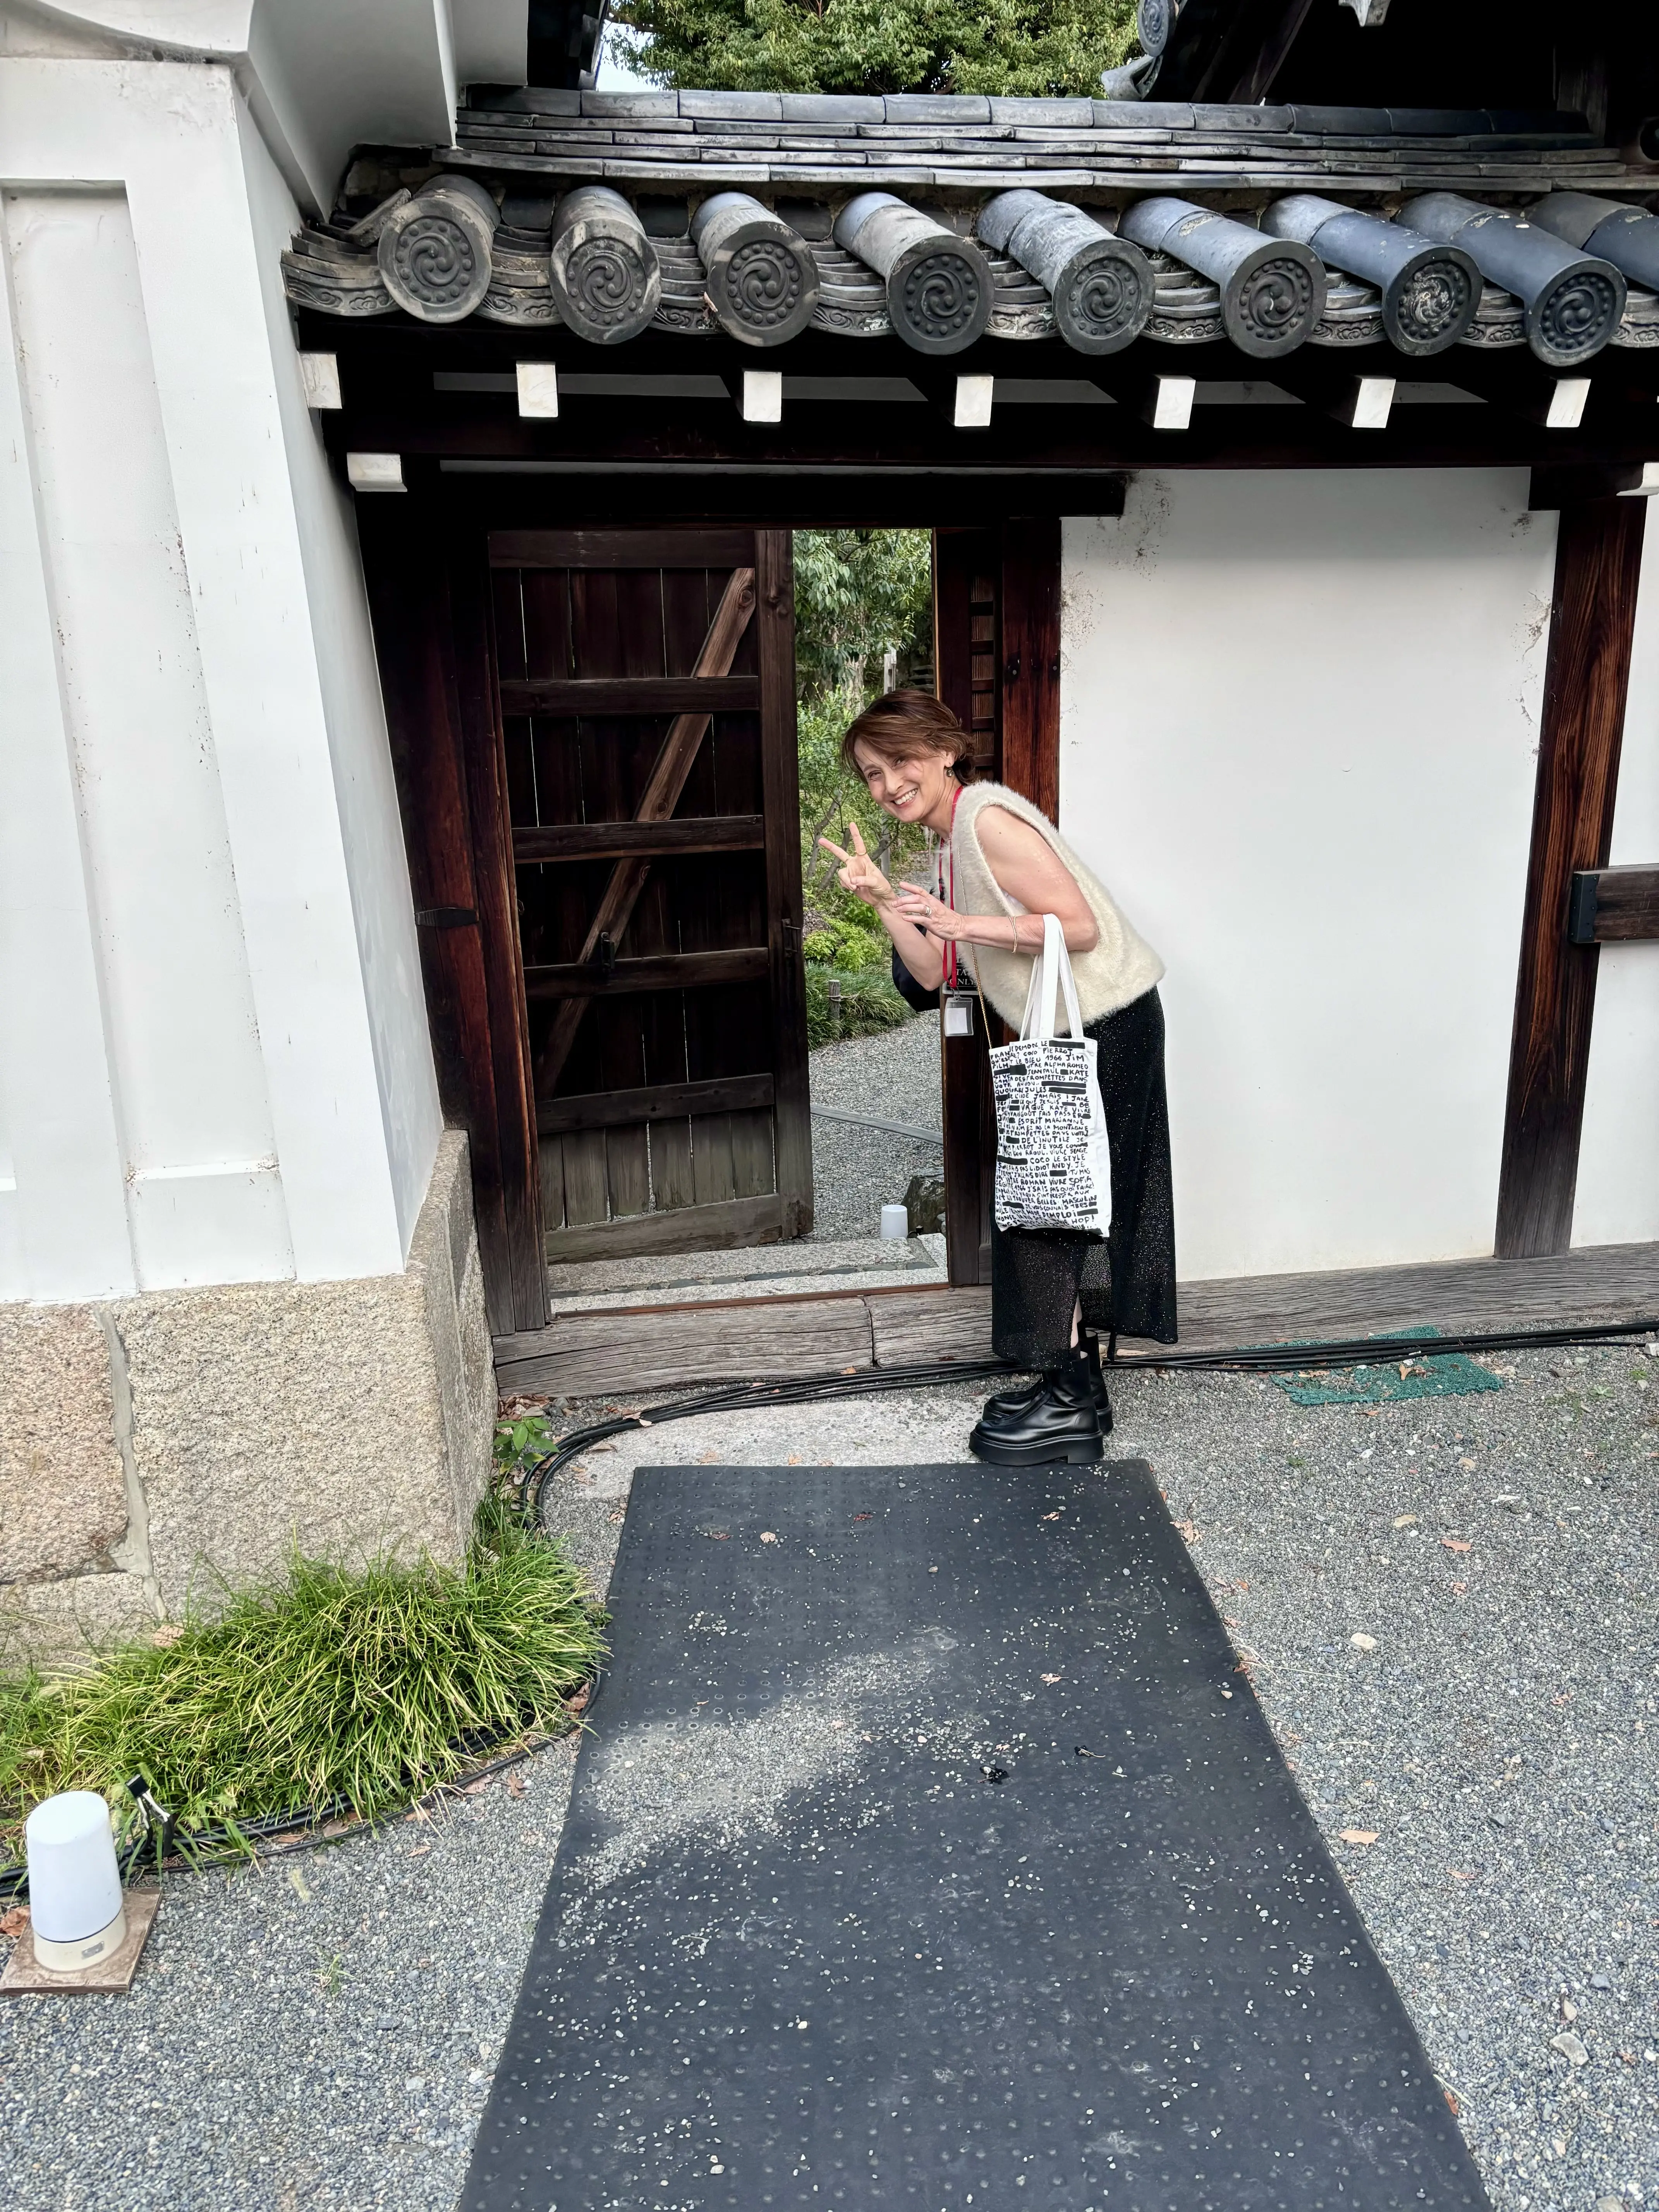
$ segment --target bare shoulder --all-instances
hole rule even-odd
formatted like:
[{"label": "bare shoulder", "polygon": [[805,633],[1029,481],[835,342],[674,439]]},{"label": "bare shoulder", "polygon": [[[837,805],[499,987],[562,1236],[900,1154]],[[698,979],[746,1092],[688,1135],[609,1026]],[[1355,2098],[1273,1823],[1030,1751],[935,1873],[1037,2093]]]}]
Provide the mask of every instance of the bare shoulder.
[{"label": "bare shoulder", "polygon": [[1053,852],[1052,848],[1036,829],[1003,806],[988,804],[976,813],[975,826],[982,848],[990,858],[1024,858]]}]

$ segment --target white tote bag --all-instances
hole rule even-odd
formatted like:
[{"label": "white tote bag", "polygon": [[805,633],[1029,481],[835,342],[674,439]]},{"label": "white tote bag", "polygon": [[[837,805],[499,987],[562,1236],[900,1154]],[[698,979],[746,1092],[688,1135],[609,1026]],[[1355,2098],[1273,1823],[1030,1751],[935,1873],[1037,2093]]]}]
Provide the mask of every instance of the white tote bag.
[{"label": "white tote bag", "polygon": [[[1058,917],[1044,915],[1044,948],[1034,964],[1019,1042],[992,1048],[990,1054],[998,1133],[994,1211],[1000,1229],[1056,1229],[1105,1237],[1111,1219],[1109,1150],[1097,1065],[1097,1042],[1085,1036],[1069,957]],[[1055,1035],[1056,998],[1063,993],[1070,1034]]]}]

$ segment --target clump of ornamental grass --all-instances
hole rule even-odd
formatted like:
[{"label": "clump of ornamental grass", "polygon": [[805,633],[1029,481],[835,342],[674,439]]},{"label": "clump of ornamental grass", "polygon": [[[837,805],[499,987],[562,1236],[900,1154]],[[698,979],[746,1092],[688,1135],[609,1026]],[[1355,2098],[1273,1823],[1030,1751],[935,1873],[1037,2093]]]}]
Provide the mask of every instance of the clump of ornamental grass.
[{"label": "clump of ornamental grass", "polygon": [[358,1571],[296,1556],[281,1583],[228,1593],[215,1618],[194,1613],[152,1639],[110,1650],[83,1670],[46,1676],[35,1670],[0,1682],[0,1857],[22,1856],[22,1824],[30,1806],[54,1792],[82,1788],[107,1795],[122,1824],[134,1814],[124,1784],[138,1775],[174,1817],[185,1846],[191,1832],[226,1828],[342,1802],[370,1818],[459,1775],[480,1757],[480,1746],[576,1726],[567,1704],[604,1656],[601,1626],[579,1571],[559,1546],[531,1531],[503,1503],[483,1506],[463,1567],[377,1561]]},{"label": "clump of ornamental grass", "polygon": [[[898,993],[886,973],[836,971],[809,964],[805,969],[808,1039],[811,1049],[839,1039],[871,1035],[901,1026],[913,1017],[914,1011]],[[842,986],[838,1008],[832,1009],[829,990],[832,979]]]}]

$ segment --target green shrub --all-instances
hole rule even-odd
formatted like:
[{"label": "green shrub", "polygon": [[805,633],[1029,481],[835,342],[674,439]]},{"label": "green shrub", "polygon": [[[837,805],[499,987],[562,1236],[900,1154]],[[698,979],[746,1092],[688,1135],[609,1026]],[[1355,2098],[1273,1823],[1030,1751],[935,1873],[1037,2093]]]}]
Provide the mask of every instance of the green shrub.
[{"label": "green shrub", "polygon": [[[872,1034],[895,1028],[912,1018],[913,1011],[891,983],[890,975],[867,970],[856,973],[809,964],[805,975],[809,1047],[813,1048],[837,1039]],[[830,1004],[830,984],[833,976],[842,987],[839,1029],[832,1024]]]},{"label": "green shrub", "polygon": [[803,940],[803,951],[807,963],[860,975],[872,972],[890,974],[891,941],[880,927],[865,927],[859,921],[832,917],[821,927],[810,933]]},{"label": "green shrub", "polygon": [[133,1813],[122,1784],[138,1773],[185,1832],[255,1820],[344,1798],[364,1817],[380,1814],[459,1774],[477,1759],[477,1742],[574,1726],[564,1704],[604,1656],[600,1626],[578,1570],[559,1547],[531,1532],[503,1503],[482,1507],[464,1567],[375,1562],[359,1572],[296,1556],[283,1583],[233,1593],[218,1619],[193,1616],[149,1641],[111,1650],[86,1671],[46,1677],[35,1671],[0,1682],[0,1846],[21,1856],[23,1819],[34,1802],[60,1790],[87,1788],[108,1796],[120,1822]]}]

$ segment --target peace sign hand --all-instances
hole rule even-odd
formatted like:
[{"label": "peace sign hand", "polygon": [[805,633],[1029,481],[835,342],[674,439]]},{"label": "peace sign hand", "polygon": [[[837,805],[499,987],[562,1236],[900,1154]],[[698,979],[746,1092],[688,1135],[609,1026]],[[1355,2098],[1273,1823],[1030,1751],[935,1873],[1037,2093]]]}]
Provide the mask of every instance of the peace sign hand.
[{"label": "peace sign hand", "polygon": [[841,886],[869,905],[878,908],[890,902],[894,896],[890,884],[867,853],[857,823],[849,824],[849,834],[854,850],[850,854],[823,836],[817,842],[843,863],[836,873]]}]

